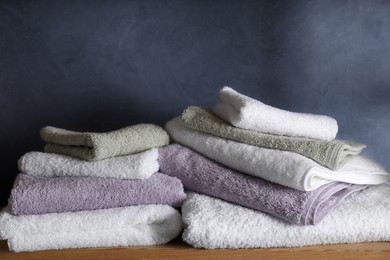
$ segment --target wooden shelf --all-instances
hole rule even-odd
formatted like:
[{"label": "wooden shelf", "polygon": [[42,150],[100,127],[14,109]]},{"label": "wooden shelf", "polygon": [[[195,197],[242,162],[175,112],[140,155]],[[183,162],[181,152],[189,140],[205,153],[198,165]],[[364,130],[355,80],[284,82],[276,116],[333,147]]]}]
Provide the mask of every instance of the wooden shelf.
[{"label": "wooden shelf", "polygon": [[319,246],[292,248],[252,249],[218,249],[214,250],[198,249],[192,248],[178,239],[166,245],[138,247],[104,248],[95,248],[40,251],[28,253],[14,253],[9,251],[6,241],[0,241],[0,259],[27,259],[31,260],[38,259],[127,259],[220,259],[224,258],[229,259],[233,258],[240,259],[314,259],[390,259],[390,242],[350,244],[346,244]]}]

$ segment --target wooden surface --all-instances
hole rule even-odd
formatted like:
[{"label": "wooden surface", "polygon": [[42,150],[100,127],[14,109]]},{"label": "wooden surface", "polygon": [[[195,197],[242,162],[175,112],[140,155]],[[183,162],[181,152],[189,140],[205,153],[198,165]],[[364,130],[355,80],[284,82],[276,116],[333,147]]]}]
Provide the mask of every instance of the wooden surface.
[{"label": "wooden surface", "polygon": [[377,243],[348,244],[292,248],[256,249],[244,249],[216,250],[196,249],[192,248],[178,239],[166,245],[139,247],[105,248],[83,249],[73,249],[42,251],[27,253],[17,253],[9,252],[6,241],[0,241],[0,259],[26,259],[30,260],[39,259],[136,259],[229,259],[233,258],[238,259],[313,259],[385,259],[390,260],[390,242]]}]

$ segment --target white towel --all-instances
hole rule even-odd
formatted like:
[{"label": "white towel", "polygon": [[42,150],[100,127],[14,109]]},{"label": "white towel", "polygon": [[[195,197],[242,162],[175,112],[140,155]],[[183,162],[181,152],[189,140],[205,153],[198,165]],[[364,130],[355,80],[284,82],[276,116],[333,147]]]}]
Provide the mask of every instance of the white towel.
[{"label": "white towel", "polygon": [[19,170],[23,173],[30,175],[45,177],[67,176],[98,177],[105,177],[125,179],[147,179],[154,173],[158,171],[159,167],[158,160],[158,152],[157,147],[140,153],[124,156],[110,158],[97,161],[87,161],[68,156],[58,154],[37,152],[31,152],[27,153],[20,158],[18,162]]},{"label": "white towel", "polygon": [[0,239],[7,239],[8,243],[9,249],[16,252],[71,248],[98,247],[129,246],[151,245],[167,243],[179,235],[182,228],[182,222],[181,217],[178,211],[171,207],[166,205],[148,205],[146,206],[136,206],[89,211],[62,213],[55,213],[39,215],[33,215],[15,216],[10,214],[9,207],[6,207],[0,214]]},{"label": "white towel", "polygon": [[314,161],[297,153],[263,148],[245,144],[221,138],[190,129],[185,127],[178,117],[166,123],[165,128],[173,140],[198,152],[209,158],[238,171],[265,179],[269,181],[293,188],[306,191],[313,190],[325,184],[335,181],[357,184],[377,184],[384,183],[390,176],[380,165],[362,156],[356,156],[337,171],[333,171],[320,165]]},{"label": "white towel", "polygon": [[370,187],[366,190],[355,193],[346,199],[316,226],[299,226],[291,224],[262,212],[256,211],[203,195],[192,193],[188,195],[186,200],[182,207],[183,224],[187,226],[183,234],[183,240],[195,247],[208,248],[258,248],[281,247],[292,247],[324,244],[353,243],[379,241],[390,241],[390,225],[389,221],[390,209],[390,186],[381,185]]},{"label": "white towel", "polygon": [[213,109],[215,114],[229,122],[236,127],[253,130],[265,133],[280,135],[306,137],[325,140],[331,140],[335,138],[338,130],[337,121],[329,116],[291,112],[276,108],[265,104],[259,101],[239,93],[229,87],[223,87],[219,93],[219,102]]}]

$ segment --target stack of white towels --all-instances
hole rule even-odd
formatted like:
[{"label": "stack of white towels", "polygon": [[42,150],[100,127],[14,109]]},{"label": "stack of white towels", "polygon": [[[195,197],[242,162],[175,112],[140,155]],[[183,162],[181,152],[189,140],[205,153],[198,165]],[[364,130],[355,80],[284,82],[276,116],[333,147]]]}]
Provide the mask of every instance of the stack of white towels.
[{"label": "stack of white towels", "polygon": [[[173,141],[185,146],[210,159],[241,173],[261,178],[268,181],[302,191],[312,191],[330,183],[339,182],[370,186],[351,195],[344,200],[318,224],[302,226],[296,225],[262,212],[244,207],[213,197],[193,192],[189,194],[182,207],[183,222],[187,225],[182,238],[193,247],[209,248],[258,248],[299,246],[323,244],[380,241],[390,241],[390,225],[387,219],[390,213],[390,202],[382,198],[390,197],[390,187],[386,182],[389,178],[389,174],[380,165],[362,155],[352,155],[338,170],[332,170],[300,154],[276,149],[268,149],[223,138],[187,127],[178,116],[166,124],[166,129]],[[237,92],[229,87],[225,87],[220,91],[219,102],[213,109],[214,114],[235,127],[269,134],[329,141],[334,140],[339,129],[336,120],[328,116],[296,113],[275,108]],[[333,203],[330,197],[328,203]]]}]

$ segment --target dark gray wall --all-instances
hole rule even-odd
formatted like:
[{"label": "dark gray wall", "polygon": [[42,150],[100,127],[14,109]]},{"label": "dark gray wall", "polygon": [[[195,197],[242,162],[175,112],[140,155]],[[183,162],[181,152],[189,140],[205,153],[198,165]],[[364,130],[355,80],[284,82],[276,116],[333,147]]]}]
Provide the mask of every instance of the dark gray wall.
[{"label": "dark gray wall", "polygon": [[17,170],[16,161],[23,153],[33,150],[42,150],[43,145],[39,137],[39,129],[46,125],[86,131],[106,131],[141,122],[152,122],[162,125],[189,105],[211,106],[216,102],[217,91],[225,84],[272,105],[293,111],[325,114],[335,117],[339,123],[339,137],[360,141],[369,145],[364,153],[382,162],[389,170],[390,88],[390,1],[338,1],[164,1],[65,1],[0,1],[0,154],[0,204],[5,205]]}]

